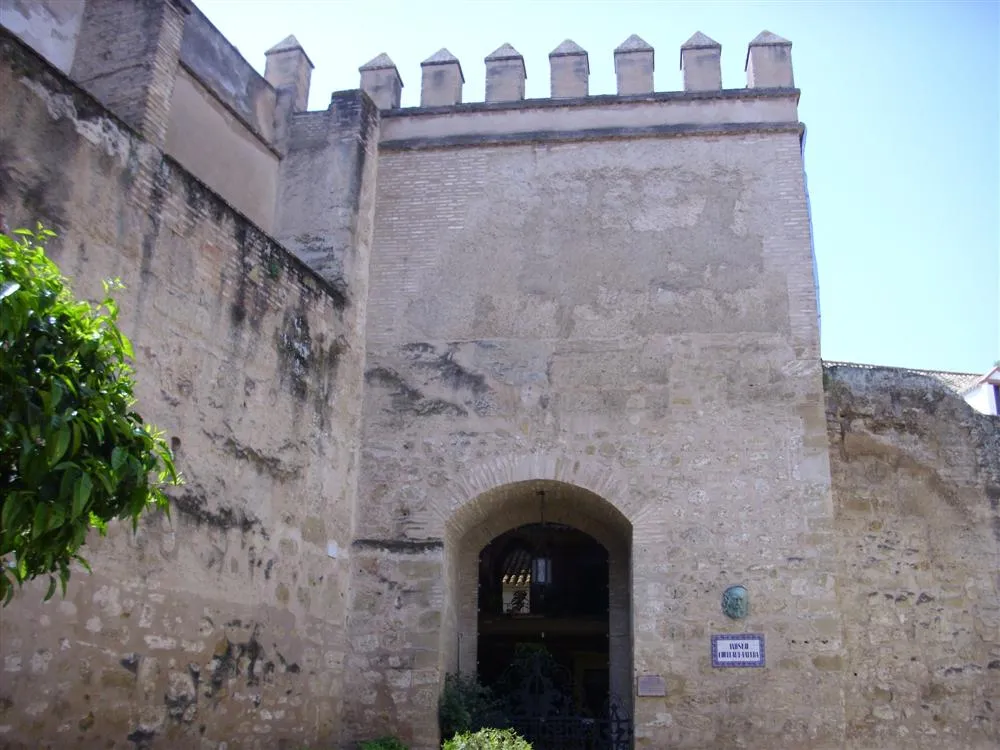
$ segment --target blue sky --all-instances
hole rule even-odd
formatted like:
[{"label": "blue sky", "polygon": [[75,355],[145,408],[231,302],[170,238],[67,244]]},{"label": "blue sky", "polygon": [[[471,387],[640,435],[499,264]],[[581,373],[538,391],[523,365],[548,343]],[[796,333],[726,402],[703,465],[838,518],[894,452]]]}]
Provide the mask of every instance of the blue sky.
[{"label": "blue sky", "polygon": [[394,60],[404,81],[403,106],[419,104],[420,62],[443,46],[460,58],[466,79],[465,101],[483,100],[485,56],[507,41],[526,57],[528,97],[548,97],[548,53],[567,37],[589,50],[592,94],[614,93],[613,48],[635,32],[656,48],[656,90],[680,90],[679,46],[698,29],[723,44],[723,86],[743,88],[746,43],[764,28],[792,40],[796,83],[802,91],[800,118],[807,126],[806,165],[811,197],[822,311],[823,358],[919,368],[982,372],[1000,358],[1000,6],[996,0],[973,2],[712,2],[551,2],[520,0],[447,1],[196,0],[199,7],[261,72],[266,48],[294,33],[314,63],[310,109],[326,108],[332,91],[358,87],[358,67],[383,51]]}]

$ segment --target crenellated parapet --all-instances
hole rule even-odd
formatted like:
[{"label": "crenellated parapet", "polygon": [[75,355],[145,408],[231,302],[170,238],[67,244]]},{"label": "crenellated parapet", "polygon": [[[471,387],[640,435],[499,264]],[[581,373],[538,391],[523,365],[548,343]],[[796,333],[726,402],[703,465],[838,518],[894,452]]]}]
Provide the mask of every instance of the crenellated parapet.
[{"label": "crenellated parapet", "polygon": [[[743,86],[726,88],[722,79],[722,45],[699,30],[680,46],[679,54],[682,85],[679,90],[657,89],[654,84],[655,52],[654,47],[637,35],[631,35],[612,51],[617,84],[615,94],[591,93],[589,53],[573,40],[566,39],[549,53],[550,100],[575,100],[599,97],[643,97],[681,93],[704,95],[722,91],[794,89],[791,55],[791,42],[768,31],[763,31],[749,43],[746,55],[746,79]],[[460,60],[445,47],[421,62],[421,83],[420,108],[454,107],[468,102],[464,94],[465,77]],[[485,58],[485,104],[515,103],[525,101],[527,72],[524,56],[509,43],[504,43]],[[303,111],[307,100],[312,63],[294,37],[288,37],[267,52],[267,80],[277,89],[288,88],[294,98],[293,111]],[[398,68],[387,53],[382,53],[360,67],[360,88],[370,96],[381,111],[394,110],[402,106],[403,81]],[[532,107],[545,100],[532,100]]]},{"label": "crenellated parapet", "polygon": [[[791,57],[791,42],[768,31],[763,31],[747,45],[745,89],[790,89],[794,87]],[[724,90],[721,68],[722,45],[699,31],[680,46],[680,65],[683,92],[704,94]],[[655,48],[637,35],[632,35],[613,51],[618,97],[646,96],[657,93],[654,83]],[[549,53],[550,98],[554,100],[581,99],[592,96],[589,85],[590,63],[588,52],[572,40],[566,39]],[[525,100],[526,67],[524,57],[509,43],[505,43],[485,57],[485,102],[489,104],[518,102]],[[462,105],[464,77],[460,61],[444,48],[422,62],[421,108]],[[399,71],[384,52],[360,68],[362,87],[383,110],[400,108],[402,83]],[[740,90],[731,86],[728,91]]]},{"label": "crenellated parapet", "polygon": [[360,76],[360,88],[368,94],[380,109],[394,109],[400,107],[403,82],[395,65],[387,54],[382,53],[359,68]]},{"label": "crenellated parapet", "polygon": [[458,59],[446,49],[442,49],[422,62],[421,107],[449,106],[462,103],[462,90],[465,79]]},{"label": "crenellated parapet", "polygon": [[523,100],[525,96],[526,69],[522,55],[507,42],[485,58],[486,72],[485,102],[502,102]]},{"label": "crenellated parapet", "polygon": [[648,94],[654,92],[654,48],[637,35],[633,34],[614,50],[614,62],[617,81],[617,94],[626,95]]},{"label": "crenellated parapet", "polygon": [[789,88],[794,87],[794,82],[791,58],[792,42],[768,31],[763,31],[749,44],[745,66],[748,87],[770,88],[781,87]]},{"label": "crenellated parapet", "polygon": [[680,65],[683,76],[683,86],[685,91],[716,91],[722,89],[721,63],[722,45],[700,32],[696,32],[690,39],[681,46],[680,59]]},{"label": "crenellated parapet", "polygon": [[279,92],[289,88],[294,111],[305,111],[307,106],[311,75],[314,66],[297,39],[292,34],[266,52],[265,80]]},{"label": "crenellated parapet", "polygon": [[549,54],[551,74],[551,98],[574,98],[587,96],[589,92],[589,77],[590,71],[588,53],[572,40],[567,39]]}]

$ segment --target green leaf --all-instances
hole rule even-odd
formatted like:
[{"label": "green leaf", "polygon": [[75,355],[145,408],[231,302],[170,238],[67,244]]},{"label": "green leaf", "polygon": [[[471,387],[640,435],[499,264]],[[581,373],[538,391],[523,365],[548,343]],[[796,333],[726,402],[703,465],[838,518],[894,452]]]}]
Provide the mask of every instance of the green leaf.
[{"label": "green leaf", "polygon": [[83,557],[79,555],[74,555],[73,560],[77,561],[87,572],[92,574],[92,569],[88,561]]},{"label": "green leaf", "polygon": [[125,461],[127,460],[128,452],[119,446],[113,449],[111,459],[111,465],[113,470],[117,472]]},{"label": "green leaf", "polygon": [[37,397],[41,399],[44,412],[47,414],[51,414],[52,410],[51,397],[51,393],[45,390],[38,389],[36,392]]},{"label": "green leaf", "polygon": [[42,503],[38,503],[35,508],[33,522],[31,532],[31,539],[33,540],[39,537],[47,528],[48,505]]},{"label": "green leaf", "polygon": [[86,502],[87,498],[81,493],[75,493],[71,509],[71,520],[74,521],[80,517],[86,507]]},{"label": "green leaf", "polygon": [[73,505],[74,510],[78,507],[82,508],[90,497],[93,485],[89,474],[83,473],[74,486]]},{"label": "green leaf", "polygon": [[107,528],[107,524],[106,520],[91,511],[88,515],[89,522],[93,527],[98,529],[99,533],[103,536],[106,534]]},{"label": "green leaf", "polygon": [[72,444],[70,449],[71,455],[75,455],[79,451],[81,440],[82,429],[78,421],[75,420],[70,423],[72,432]]},{"label": "green leaf", "polygon": [[95,468],[94,473],[106,493],[110,496],[115,494],[114,487],[107,474],[106,467],[103,466]]},{"label": "green leaf", "polygon": [[58,463],[65,454],[71,439],[71,429],[67,424],[63,423],[60,427],[54,439],[48,445],[50,446],[49,465],[53,466]]},{"label": "green leaf", "polygon": [[58,466],[64,466],[59,489],[59,495],[62,499],[73,497],[75,506],[74,486],[76,481],[76,478],[80,472],[79,468],[71,462],[64,462]]},{"label": "green leaf", "polygon": [[65,389],[58,378],[57,379],[52,380],[52,392],[53,396],[52,403],[53,408],[57,407],[65,394]]},{"label": "green leaf", "polygon": [[4,499],[3,504],[2,512],[0,512],[0,521],[5,532],[15,527],[15,518],[21,508],[20,500],[14,496],[9,496]]},{"label": "green leaf", "polygon": [[43,601],[47,601],[51,599],[55,592],[57,584],[57,579],[53,576],[49,575],[49,585]]},{"label": "green leaf", "polygon": [[65,520],[65,512],[62,506],[53,506],[49,514],[46,524],[46,531],[51,531],[61,526]]},{"label": "green leaf", "polygon": [[4,299],[20,289],[21,285],[19,283],[11,281],[5,281],[0,288],[0,300]]}]

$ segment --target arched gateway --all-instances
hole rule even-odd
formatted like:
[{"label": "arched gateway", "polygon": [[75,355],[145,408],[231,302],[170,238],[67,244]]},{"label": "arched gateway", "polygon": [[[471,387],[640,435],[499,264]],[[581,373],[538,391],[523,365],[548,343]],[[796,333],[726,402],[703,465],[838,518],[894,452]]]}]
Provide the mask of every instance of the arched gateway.
[{"label": "arched gateway", "polygon": [[447,527],[445,550],[450,608],[442,635],[447,671],[475,674],[495,691],[518,719],[518,728],[534,737],[538,747],[611,747],[608,738],[619,738],[615,746],[628,746],[632,663],[630,559],[632,528],[627,518],[607,500],[582,487],[551,479],[510,482],[483,493],[456,512]]}]

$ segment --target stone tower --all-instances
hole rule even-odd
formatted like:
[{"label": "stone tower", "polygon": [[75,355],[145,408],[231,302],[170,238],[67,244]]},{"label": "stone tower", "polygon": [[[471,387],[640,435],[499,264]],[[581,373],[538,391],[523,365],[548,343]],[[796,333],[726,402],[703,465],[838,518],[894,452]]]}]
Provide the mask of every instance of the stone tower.
[{"label": "stone tower", "polygon": [[[345,722],[359,734],[381,717],[408,737],[430,737],[441,674],[475,671],[483,656],[477,637],[485,626],[480,555],[490,541],[516,528],[543,518],[587,533],[608,550],[610,591],[607,656],[610,688],[634,712],[637,743],[645,748],[717,742],[726,721],[701,728],[698,707],[743,694],[748,715],[767,715],[776,729],[767,746],[799,747],[817,735],[835,739],[842,727],[839,674],[711,671],[707,643],[711,632],[767,632],[768,659],[782,661],[807,640],[831,664],[841,659],[830,541],[823,535],[832,518],[812,251],[798,117],[787,41],[766,33],[750,44],[747,88],[722,89],[719,44],[699,32],[681,47],[684,92],[653,93],[653,48],[634,35],[614,51],[620,95],[588,97],[588,53],[568,39],[550,53],[552,99],[524,100],[524,58],[508,43],[486,58],[486,101],[442,107],[382,110],[366,333],[365,390],[349,633],[348,680],[359,687],[345,706]],[[738,582],[755,597],[748,620],[731,622],[718,608],[721,592]],[[663,696],[636,691],[642,680],[666,687],[673,724],[664,724]],[[781,697],[786,691],[817,696],[807,709]],[[800,560],[789,578],[787,560]]]}]

